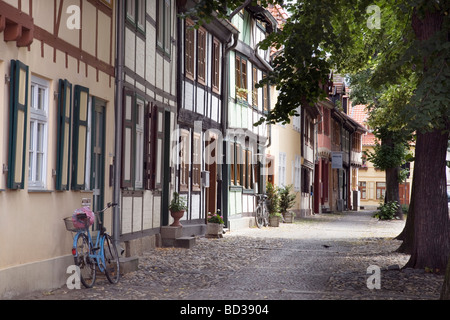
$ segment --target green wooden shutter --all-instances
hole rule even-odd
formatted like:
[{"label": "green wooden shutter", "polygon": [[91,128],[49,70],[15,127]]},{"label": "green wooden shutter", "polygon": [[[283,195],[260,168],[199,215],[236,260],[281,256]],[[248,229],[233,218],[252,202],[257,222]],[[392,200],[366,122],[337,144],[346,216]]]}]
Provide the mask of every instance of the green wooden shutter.
[{"label": "green wooden shutter", "polygon": [[122,133],[122,171],[121,188],[131,188],[134,184],[134,165],[135,161],[134,157],[135,151],[134,145],[135,127],[135,95],[132,91],[124,90],[123,112]]},{"label": "green wooden shutter", "polygon": [[72,163],[72,190],[83,190],[85,186],[86,151],[87,143],[88,109],[89,97],[89,89],[81,86],[75,85],[73,123],[73,146],[72,151],[73,156]]},{"label": "green wooden shutter", "polygon": [[72,98],[72,84],[66,80],[59,79],[59,86],[58,107],[57,124],[58,139],[57,144],[57,167],[56,186],[56,190],[69,190],[70,166],[70,148],[71,126]]},{"label": "green wooden shutter", "polygon": [[7,187],[11,189],[24,189],[25,171],[27,128],[28,95],[29,67],[17,60],[12,60],[11,65],[10,100],[10,107],[9,154],[8,162],[9,164]]}]

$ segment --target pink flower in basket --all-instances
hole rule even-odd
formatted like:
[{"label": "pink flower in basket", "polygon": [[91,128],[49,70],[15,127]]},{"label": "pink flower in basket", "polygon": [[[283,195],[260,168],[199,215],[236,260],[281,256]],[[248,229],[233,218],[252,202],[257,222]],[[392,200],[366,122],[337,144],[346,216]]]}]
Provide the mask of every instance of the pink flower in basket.
[{"label": "pink flower in basket", "polygon": [[75,227],[76,228],[80,229],[85,228],[85,223],[84,219],[81,219],[77,216],[81,214],[86,214],[89,220],[89,226],[93,224],[94,224],[95,218],[95,214],[91,211],[89,207],[81,207],[83,208],[76,209],[73,214],[72,217],[72,221]]}]

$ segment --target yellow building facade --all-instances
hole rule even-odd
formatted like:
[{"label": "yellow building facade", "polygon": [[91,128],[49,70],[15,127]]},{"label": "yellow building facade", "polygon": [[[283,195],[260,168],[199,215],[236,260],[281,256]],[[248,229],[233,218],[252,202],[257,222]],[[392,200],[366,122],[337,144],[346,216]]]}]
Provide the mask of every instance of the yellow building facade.
[{"label": "yellow building facade", "polygon": [[[360,192],[360,208],[372,210],[377,208],[383,201],[385,195],[386,185],[386,178],[385,171],[381,170],[375,168],[373,163],[367,160],[365,156],[363,156],[363,166],[359,169],[358,184],[358,188]],[[400,204],[409,205],[411,195],[412,179],[412,175],[414,168],[414,164],[412,161],[409,165],[409,175],[406,181],[399,185]],[[362,145],[363,154],[368,153],[373,153],[376,142],[374,134],[370,131],[362,136]],[[365,106],[361,105],[355,105],[352,117],[358,122],[367,127],[367,120],[368,114]],[[414,148],[411,146],[411,153],[414,153]]]},{"label": "yellow building facade", "polygon": [[[71,253],[72,237],[65,228],[63,219],[83,205],[98,207],[112,200],[109,169],[113,163],[114,145],[114,64],[115,54],[114,35],[114,8],[110,1],[25,1],[9,0],[0,2],[0,122],[0,257],[0,298],[12,297],[23,292],[58,287],[65,283],[67,266],[74,263]],[[111,231],[111,215],[104,214],[106,227]]]},{"label": "yellow building facade", "polygon": [[[297,216],[301,215],[301,205],[303,200],[305,206],[310,205],[308,199],[301,193],[301,167],[302,163],[301,154],[301,124],[299,116],[294,116],[289,124],[277,124],[271,126],[270,142],[270,146],[267,150],[267,155],[273,160],[271,164],[272,167],[270,171],[274,175],[268,175],[272,183],[279,187],[292,185],[292,190],[296,195],[296,201],[294,205],[291,209]],[[277,91],[273,88],[272,93],[275,97]],[[298,114],[300,114],[300,110],[297,110]]]}]

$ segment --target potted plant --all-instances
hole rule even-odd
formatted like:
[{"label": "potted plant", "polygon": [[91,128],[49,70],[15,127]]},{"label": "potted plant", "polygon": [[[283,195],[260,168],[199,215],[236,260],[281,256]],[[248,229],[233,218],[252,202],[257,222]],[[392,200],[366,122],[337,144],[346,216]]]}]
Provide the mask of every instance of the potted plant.
[{"label": "potted plant", "polygon": [[181,227],[180,219],[183,217],[184,213],[187,209],[187,207],[184,199],[180,197],[180,196],[177,192],[173,192],[173,197],[170,203],[169,208],[171,215],[174,219],[174,222],[169,226],[180,227]]},{"label": "potted plant", "polygon": [[236,86],[236,95],[237,99],[238,99],[246,101],[247,99],[248,94],[248,90],[244,88],[239,88],[241,87]]},{"label": "potted plant", "polygon": [[207,231],[206,233],[207,237],[222,238],[223,236],[223,228],[224,222],[223,217],[216,213],[210,214],[212,213],[208,213],[207,226]]},{"label": "potted plant", "polygon": [[274,227],[278,227],[280,219],[282,219],[282,215],[279,212],[280,209],[279,204],[279,200],[278,188],[268,181],[266,186],[267,204],[267,208],[269,212],[269,222],[270,226]]},{"label": "potted plant", "polygon": [[284,187],[280,187],[278,191],[279,192],[280,204],[280,211],[282,214],[284,218],[284,222],[289,223],[293,223],[294,219],[294,215],[292,211],[287,211],[294,206],[295,202],[296,196],[292,191],[292,185],[289,185]]}]

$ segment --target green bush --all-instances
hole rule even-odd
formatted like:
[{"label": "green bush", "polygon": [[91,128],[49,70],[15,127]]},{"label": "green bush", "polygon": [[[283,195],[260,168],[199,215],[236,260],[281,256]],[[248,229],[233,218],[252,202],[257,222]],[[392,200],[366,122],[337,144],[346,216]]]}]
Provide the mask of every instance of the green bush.
[{"label": "green bush", "polygon": [[278,192],[280,201],[279,202],[280,208],[280,212],[284,214],[285,213],[291,208],[292,208],[295,203],[296,196],[292,191],[292,185],[288,185],[284,187],[279,187]]},{"label": "green bush", "polygon": [[392,220],[395,216],[399,205],[396,201],[392,201],[387,203],[381,204],[380,209],[380,210],[375,213],[374,217],[379,219],[382,220]]},{"label": "green bush", "polygon": [[280,209],[280,201],[278,192],[278,188],[268,181],[266,185],[267,204],[267,208],[269,212],[269,215],[276,215],[276,213],[279,213]]}]

